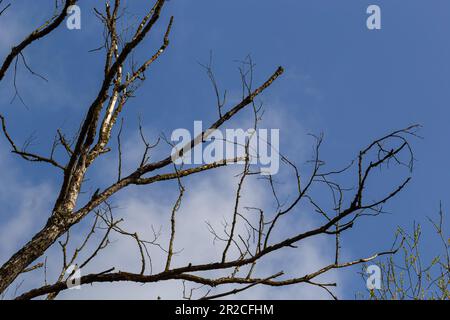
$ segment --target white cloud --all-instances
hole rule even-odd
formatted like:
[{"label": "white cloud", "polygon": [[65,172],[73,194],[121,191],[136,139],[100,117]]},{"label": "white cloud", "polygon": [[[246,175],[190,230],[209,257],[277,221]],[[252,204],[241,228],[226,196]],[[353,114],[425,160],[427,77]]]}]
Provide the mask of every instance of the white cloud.
[{"label": "white cloud", "polygon": [[2,178],[0,185],[0,202],[2,206],[0,230],[0,258],[4,259],[11,254],[27,241],[32,233],[36,231],[36,227],[45,222],[43,218],[48,216],[50,202],[52,198],[54,191],[50,185],[46,183],[35,183],[19,172],[11,159],[5,155],[8,151],[3,146],[0,150],[0,170]]},{"label": "white cloud", "polygon": [[[221,224],[225,217],[230,222],[234,204],[232,200],[238,180],[232,174],[235,169],[226,169],[202,177],[198,176],[186,183],[186,195],[177,216],[177,235],[174,249],[180,252],[173,257],[172,267],[184,266],[190,263],[199,264],[219,260],[224,246],[218,242],[213,246],[213,239],[204,221],[209,221],[219,233],[222,229]],[[142,238],[152,238],[150,228],[152,224],[157,231],[161,226],[162,237],[158,241],[166,247],[168,242],[171,202],[177,198],[176,189],[164,185],[164,189],[170,199],[163,199],[153,190],[140,189],[126,193],[115,201],[121,206],[116,212],[117,218],[124,218],[124,226],[127,231],[139,233]],[[264,259],[261,266],[256,269],[256,274],[262,277],[271,275],[282,270],[289,276],[300,276],[324,266],[330,262],[329,253],[325,248],[330,243],[322,240],[306,242],[297,249],[289,249]],[[114,284],[100,284],[84,287],[80,290],[66,291],[60,298],[99,298],[154,299],[159,296],[164,299],[176,299],[182,297],[182,282],[171,281],[148,285],[118,283]],[[98,260],[84,272],[88,273],[107,269],[113,266],[118,270],[130,270],[138,273],[140,266],[140,257],[135,243],[131,240],[115,237],[116,241],[102,253]],[[284,288],[256,287],[236,297],[246,299],[272,298],[276,299],[287,298],[328,298],[325,292],[307,285],[297,285]],[[247,182],[242,205],[267,205],[268,194],[256,180]],[[161,272],[167,255],[157,248],[151,248],[153,273]],[[288,234],[299,229],[281,225]],[[299,219],[298,223],[304,227],[308,224],[308,219]],[[209,275],[224,275],[224,273],[213,272]],[[336,280],[337,275],[333,274],[332,279]]]},{"label": "white cloud", "polygon": [[[24,245],[44,224],[51,211],[51,205],[54,197],[55,191],[49,183],[33,181],[19,170],[17,163],[8,155],[9,151],[4,146],[3,141],[0,145],[0,172],[1,176],[0,189],[0,202],[1,206],[0,215],[0,264],[3,264],[7,259]],[[41,285],[44,278],[42,270],[38,270],[25,275],[25,278],[19,277],[16,282],[11,285],[4,298],[12,298],[15,294],[16,288],[33,288]],[[42,262],[44,258],[38,260]]]},{"label": "white cloud", "polygon": [[[184,266],[190,263],[197,264],[220,260],[224,245],[217,241],[213,245],[213,237],[204,221],[209,221],[218,233],[222,232],[224,219],[230,222],[233,210],[235,192],[239,179],[235,176],[243,167],[231,166],[232,167],[219,169],[213,173],[202,173],[186,180],[186,192],[180,209],[177,213],[177,236],[175,242],[175,250],[180,251],[172,260],[172,267]],[[114,201],[119,207],[115,212],[116,218],[124,218],[123,228],[131,232],[136,232],[143,238],[152,239],[151,225],[162,232],[159,242],[166,248],[169,240],[171,208],[178,195],[176,181],[153,186],[135,188],[121,192]],[[281,271],[285,272],[286,277],[299,277],[330,264],[333,253],[328,249],[334,246],[327,238],[303,242],[298,249],[289,248],[264,258],[256,269],[255,274],[260,277],[266,277]],[[159,296],[165,299],[176,299],[182,297],[182,284],[178,280],[144,285],[127,283],[101,284],[84,287],[80,290],[65,291],[60,297],[70,299],[111,298],[154,299]],[[140,258],[136,244],[132,239],[119,238],[115,236],[116,241],[107,249],[101,255],[84,273],[97,272],[114,267],[118,270],[140,271]],[[306,136],[299,122],[285,116],[281,111],[266,114],[266,120],[262,125],[267,128],[282,128],[287,135],[280,138],[287,139],[285,146],[289,147],[289,154],[296,156],[295,160],[301,163],[309,156],[305,150],[306,143],[298,137]],[[301,284],[282,288],[258,286],[235,297],[245,299],[276,299],[291,298],[306,299],[330,297],[324,290],[310,285]],[[241,200],[241,208],[247,206],[273,208],[272,196],[266,182],[251,177],[245,184],[244,196]],[[280,230],[273,239],[292,235],[313,226],[313,221],[308,218],[306,214],[294,213],[299,215],[280,225]],[[124,163],[138,164],[143,150],[136,133],[123,142]],[[150,247],[152,261],[153,273],[161,272],[166,262],[166,254],[156,247]],[[98,167],[97,178],[115,176],[117,168],[117,163],[110,158]],[[286,180],[286,172],[282,172],[276,180],[285,180],[279,186],[284,193],[292,192],[293,180]],[[335,272],[319,279],[323,281],[340,281],[339,275]],[[228,275],[222,272],[210,272],[203,275],[218,276]],[[244,129],[246,121],[238,121]],[[243,224],[239,224],[240,231],[244,231]],[[229,286],[218,289],[225,291]],[[253,214],[242,209],[245,214]],[[154,159],[163,155],[157,154]],[[295,134],[296,139],[290,139]],[[293,220],[297,225],[292,225]]]}]

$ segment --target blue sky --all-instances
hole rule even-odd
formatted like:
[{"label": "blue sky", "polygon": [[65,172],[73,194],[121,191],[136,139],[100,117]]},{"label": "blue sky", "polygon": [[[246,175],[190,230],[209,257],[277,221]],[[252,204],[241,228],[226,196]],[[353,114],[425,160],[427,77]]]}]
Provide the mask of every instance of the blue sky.
[{"label": "blue sky", "polygon": [[[354,158],[359,150],[372,139],[417,122],[424,127],[419,134],[425,138],[413,140],[416,161],[412,183],[387,208],[392,214],[361,220],[344,239],[345,257],[365,256],[390,247],[397,226],[411,227],[413,221],[426,222],[426,217],[437,215],[440,200],[447,207],[449,172],[447,164],[450,154],[447,144],[450,92],[450,44],[447,31],[450,27],[450,2],[443,0],[353,1],[319,0],[285,0],[276,2],[265,0],[173,0],[168,3],[158,27],[151,38],[145,41],[136,53],[136,60],[147,58],[159,44],[169,16],[174,14],[175,22],[170,47],[152,68],[147,80],[125,112],[124,139],[128,141],[131,150],[136,139],[137,117],[141,114],[147,134],[154,139],[161,131],[167,134],[179,127],[191,129],[195,120],[213,122],[216,116],[213,92],[206,76],[198,62],[208,62],[210,50],[214,55],[214,67],[221,89],[229,89],[231,102],[238,97],[240,87],[236,61],[250,54],[257,65],[255,82],[260,83],[280,65],[287,71],[262,97],[267,112],[266,125],[281,128],[281,151],[298,163],[304,162],[310,153],[312,144],[306,133],[324,133],[323,157],[332,168],[340,168]],[[68,133],[75,132],[102,79],[103,54],[87,52],[101,45],[101,26],[93,15],[90,1],[81,0],[82,30],[71,31],[63,27],[26,50],[27,63],[50,80],[48,84],[32,76],[22,67],[18,73],[19,89],[28,109],[17,100],[9,103],[14,93],[11,70],[0,86],[1,113],[7,116],[12,135],[22,142],[31,134],[35,134],[34,150],[49,150],[56,128],[61,127]],[[17,202],[24,213],[32,206],[25,203],[36,197],[40,211],[29,228],[35,230],[44,223],[47,209],[52,207],[51,189],[56,191],[60,178],[51,167],[30,165],[8,154],[3,138],[0,142],[0,170],[11,184],[30,191],[39,190],[48,195],[48,203],[34,194],[19,196],[6,186],[2,186],[0,222],[7,226],[14,221]],[[0,56],[4,56],[12,46],[51,12],[54,1],[16,0],[7,15],[0,17]],[[354,268],[341,274],[343,286],[340,290],[341,297],[352,298],[357,290],[364,290],[364,284]],[[370,31],[366,28],[366,8],[371,4],[380,5],[382,12],[382,30]],[[99,186],[108,184],[104,167],[116,161],[112,155],[92,169]],[[384,180],[374,182],[373,188],[387,190],[397,185],[397,176],[388,171]],[[28,238],[25,233],[2,251],[0,257],[4,258]],[[130,12],[139,13],[148,5],[148,1],[128,1]],[[164,203],[174,200],[167,196],[164,184],[159,190],[152,190]],[[437,244],[430,240],[426,242],[425,252],[431,251]],[[193,188],[199,188],[200,180],[193,180]],[[260,295],[271,298],[272,291]]]}]

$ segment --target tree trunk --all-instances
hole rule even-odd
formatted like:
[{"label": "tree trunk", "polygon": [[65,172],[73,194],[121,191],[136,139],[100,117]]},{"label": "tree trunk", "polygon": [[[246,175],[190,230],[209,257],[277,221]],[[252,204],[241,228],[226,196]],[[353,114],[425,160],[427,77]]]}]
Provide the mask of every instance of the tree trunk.
[{"label": "tree trunk", "polygon": [[35,260],[41,256],[65,231],[64,227],[55,223],[51,223],[52,219],[50,219],[46,226],[39,232],[24,246],[11,257],[0,269],[0,294],[4,292],[24,269],[30,265]]}]

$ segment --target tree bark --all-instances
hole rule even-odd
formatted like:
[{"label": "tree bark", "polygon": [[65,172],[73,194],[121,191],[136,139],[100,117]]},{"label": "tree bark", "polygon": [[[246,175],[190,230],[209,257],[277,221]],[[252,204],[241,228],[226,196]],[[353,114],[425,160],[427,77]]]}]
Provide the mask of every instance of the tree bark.
[{"label": "tree bark", "polygon": [[20,274],[28,266],[35,260],[41,256],[61,235],[63,235],[66,229],[63,224],[54,223],[54,218],[52,217],[44,228],[40,231],[24,246],[11,257],[0,269],[0,293],[3,293]]}]

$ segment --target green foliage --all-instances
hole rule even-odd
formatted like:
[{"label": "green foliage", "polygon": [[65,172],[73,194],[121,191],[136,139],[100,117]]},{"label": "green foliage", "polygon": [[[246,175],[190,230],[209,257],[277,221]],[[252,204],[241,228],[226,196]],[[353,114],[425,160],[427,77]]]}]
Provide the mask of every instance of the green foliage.
[{"label": "green foliage", "polygon": [[[380,290],[368,290],[368,294],[363,294],[362,297],[373,300],[450,300],[450,238],[448,234],[448,230],[444,230],[444,215],[441,207],[439,214],[439,219],[436,221],[429,219],[434,231],[434,235],[441,244],[439,247],[425,247],[423,243],[422,228],[420,224],[414,224],[412,233],[408,233],[402,228],[398,228],[393,248],[397,248],[396,253],[377,263],[381,270],[382,274],[382,285]],[[423,259],[424,253],[429,254],[430,250],[435,250],[431,259]]]}]

